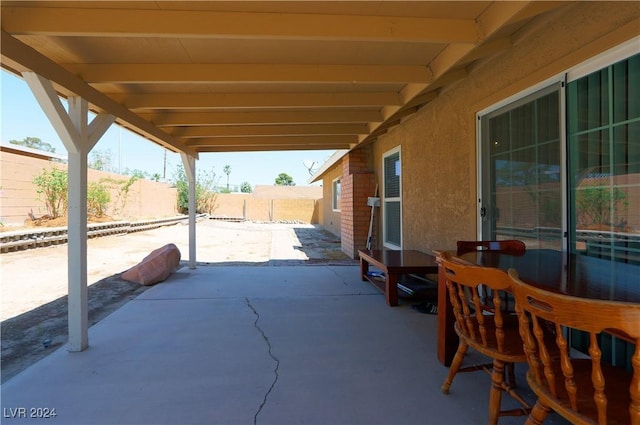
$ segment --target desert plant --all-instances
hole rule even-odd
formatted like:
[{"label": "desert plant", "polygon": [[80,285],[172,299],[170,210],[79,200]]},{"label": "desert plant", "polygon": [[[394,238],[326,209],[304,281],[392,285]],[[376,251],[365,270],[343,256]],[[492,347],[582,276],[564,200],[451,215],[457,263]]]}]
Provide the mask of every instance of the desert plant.
[{"label": "desert plant", "polygon": [[100,183],[115,191],[115,199],[113,202],[113,214],[118,215],[124,211],[132,185],[142,177],[136,175],[132,175],[128,180],[122,180],[111,178],[101,178]]},{"label": "desert plant", "polygon": [[101,217],[105,215],[105,212],[110,201],[110,194],[106,186],[99,182],[92,182],[88,184],[87,191],[87,213],[96,217]]},{"label": "desert plant", "polygon": [[576,192],[576,210],[581,223],[588,225],[612,225],[612,219],[611,215],[618,207],[620,203],[627,205],[627,195],[624,191],[617,187],[588,186],[578,188]]},{"label": "desert plant", "polygon": [[55,168],[50,169],[43,169],[40,174],[34,177],[33,182],[36,186],[36,191],[39,196],[39,200],[44,201],[48,212],[51,218],[58,218],[66,213],[67,206],[68,184],[68,176],[67,172]]},{"label": "desert plant", "polygon": [[[219,180],[213,170],[197,172],[196,181],[196,213],[211,213],[217,208],[217,195],[214,190]],[[176,169],[174,176],[175,183],[177,191],[177,198],[178,210],[184,214],[188,213],[188,203],[189,191],[186,173],[183,166],[179,164]]]},{"label": "desert plant", "polygon": [[217,193],[210,191],[204,191],[197,197],[196,210],[197,213],[206,213],[211,214],[216,209],[217,205],[216,200],[217,202]]}]

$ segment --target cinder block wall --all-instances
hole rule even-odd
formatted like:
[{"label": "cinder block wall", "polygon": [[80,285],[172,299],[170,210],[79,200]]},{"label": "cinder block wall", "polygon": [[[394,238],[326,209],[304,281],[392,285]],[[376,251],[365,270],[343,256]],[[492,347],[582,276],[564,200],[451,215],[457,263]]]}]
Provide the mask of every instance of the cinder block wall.
[{"label": "cinder block wall", "polygon": [[243,218],[248,220],[265,221],[297,221],[314,224],[320,223],[319,216],[322,203],[322,199],[300,199],[302,198],[288,199],[258,198],[250,194],[217,194],[216,205],[217,205],[212,215],[220,217]]},{"label": "cinder block wall", "polygon": [[[47,214],[45,203],[39,199],[37,188],[33,183],[33,179],[45,169],[49,170],[55,168],[66,171],[68,165],[44,159],[3,151],[0,157],[0,221],[6,225],[19,225],[24,223],[31,213],[37,217]],[[177,214],[177,190],[168,184],[139,179],[130,188],[124,207],[122,202],[115,202],[119,191],[115,189],[110,191],[112,202],[107,214],[115,218],[124,219],[136,218],[137,219],[166,217]],[[126,181],[129,177],[95,170],[88,170],[88,181],[92,182],[107,179],[120,182]]]},{"label": "cinder block wall", "polygon": [[[35,217],[40,217],[48,213],[44,202],[39,199],[33,179],[45,169],[49,170],[55,168],[66,171],[68,165],[37,157],[3,150],[0,159],[0,221],[6,225],[22,225],[32,212]],[[314,224],[319,223],[323,202],[321,198],[291,198],[297,194],[313,193],[315,189],[320,193],[321,187],[307,190],[303,187],[295,188],[272,188],[261,196],[253,194],[217,194],[217,207],[213,214],[215,215],[261,221],[297,221]],[[117,188],[130,177],[112,173],[88,169],[88,182],[100,181],[107,179],[115,189],[110,190],[111,202],[106,213],[114,219],[149,219],[177,215],[177,190],[169,184],[138,179],[130,186],[125,203],[119,196],[122,192]]]}]

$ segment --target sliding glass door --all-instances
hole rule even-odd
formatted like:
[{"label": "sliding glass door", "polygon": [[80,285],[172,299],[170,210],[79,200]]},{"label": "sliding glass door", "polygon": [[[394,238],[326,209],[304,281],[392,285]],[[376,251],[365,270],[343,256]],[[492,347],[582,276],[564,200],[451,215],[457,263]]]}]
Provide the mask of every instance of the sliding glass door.
[{"label": "sliding glass door", "polygon": [[636,55],[570,82],[567,89],[567,104],[570,192],[570,213],[571,251],[614,261],[640,264],[640,55]]},{"label": "sliding glass door", "polygon": [[482,184],[480,204],[482,240],[518,239],[525,241],[528,247],[542,247],[562,250],[562,168],[560,114],[560,87],[558,83],[480,117],[481,147],[481,177]]},{"label": "sliding glass door", "polygon": [[[640,263],[640,53],[622,60],[578,75],[567,74],[566,92],[561,82],[500,106],[480,116],[480,169],[479,226],[482,239],[523,239],[529,248],[550,248],[599,257],[618,262]],[[566,144],[563,136],[566,128]],[[563,246],[566,235],[567,247]]]}]

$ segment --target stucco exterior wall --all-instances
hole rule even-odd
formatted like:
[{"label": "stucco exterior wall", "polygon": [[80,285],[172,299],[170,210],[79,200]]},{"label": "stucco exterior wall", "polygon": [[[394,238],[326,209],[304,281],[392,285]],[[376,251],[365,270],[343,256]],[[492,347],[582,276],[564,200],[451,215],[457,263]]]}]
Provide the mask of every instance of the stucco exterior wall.
[{"label": "stucco exterior wall", "polygon": [[323,176],[323,193],[322,218],[320,224],[327,230],[340,237],[341,229],[341,211],[333,211],[333,181],[338,178],[342,178],[342,167],[341,162],[338,162],[327,171]]},{"label": "stucco exterior wall", "polygon": [[401,146],[402,220],[403,248],[429,252],[433,249],[453,249],[457,239],[475,239],[477,235],[476,216],[477,197],[476,180],[476,113],[506,98],[562,73],[588,59],[638,35],[639,23],[639,9],[636,2],[586,2],[569,5],[535,20],[512,38],[512,48],[474,66],[463,80],[441,92],[435,100],[394,128],[373,144],[374,170],[378,182],[382,188],[381,166],[383,153],[397,146]]}]

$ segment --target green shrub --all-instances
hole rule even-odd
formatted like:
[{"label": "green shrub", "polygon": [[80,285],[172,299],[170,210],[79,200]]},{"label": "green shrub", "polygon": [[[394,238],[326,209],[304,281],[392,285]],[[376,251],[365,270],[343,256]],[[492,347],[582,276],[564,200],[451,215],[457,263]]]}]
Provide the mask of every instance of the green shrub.
[{"label": "green shrub", "polygon": [[141,178],[137,175],[133,175],[128,179],[126,180],[110,178],[111,177],[100,179],[100,184],[104,185],[106,189],[115,191],[115,200],[113,200],[112,211],[115,216],[119,215],[124,212],[128,199],[129,193],[133,184]]},{"label": "green shrub", "polygon": [[576,192],[576,210],[581,222],[587,225],[595,224],[596,225],[611,225],[614,218],[612,215],[618,208],[620,204],[628,206],[627,195],[623,190],[617,187],[587,186],[585,187],[579,187]]},{"label": "green shrub", "polygon": [[107,188],[99,182],[92,182],[88,184],[87,191],[87,214],[97,217],[101,217],[104,216],[111,197]]},{"label": "green shrub", "polygon": [[252,187],[250,183],[245,181],[241,185],[240,191],[243,193],[252,193],[253,191]]},{"label": "green shrub", "polygon": [[[219,180],[212,169],[211,171],[198,172],[196,178],[196,213],[207,213],[211,214],[217,207],[217,195],[214,190]],[[189,199],[189,188],[185,170],[182,165],[178,165],[174,176],[177,193],[177,203],[178,211],[183,214],[187,214],[189,209],[188,201]]]},{"label": "green shrub", "polygon": [[54,168],[49,170],[43,169],[41,173],[34,178],[33,182],[36,186],[36,191],[39,195],[39,199],[44,202],[48,212],[51,218],[57,218],[63,216],[66,212],[67,208],[68,182],[68,173],[64,171]]}]

